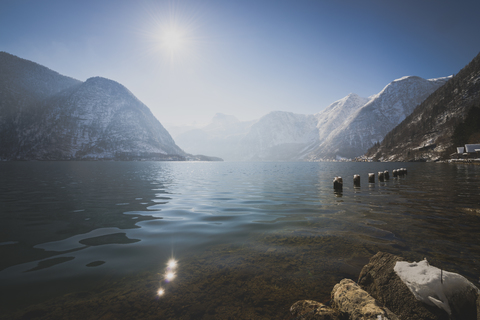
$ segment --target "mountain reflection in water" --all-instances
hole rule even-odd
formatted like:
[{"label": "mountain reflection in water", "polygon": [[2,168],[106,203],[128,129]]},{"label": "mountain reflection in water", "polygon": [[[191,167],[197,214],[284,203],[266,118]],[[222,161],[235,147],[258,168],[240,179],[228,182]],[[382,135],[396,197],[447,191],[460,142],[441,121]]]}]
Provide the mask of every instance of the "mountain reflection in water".
[{"label": "mountain reflection in water", "polygon": [[[346,277],[356,280],[363,265],[378,251],[386,251],[417,261],[425,257],[435,266],[461,274],[478,284],[480,248],[480,197],[479,166],[423,163],[304,163],[153,162],[2,162],[0,166],[1,183],[0,270],[2,319],[21,317],[86,319],[90,318],[149,318],[204,319],[253,318],[258,319],[289,318],[289,307],[299,299],[326,301],[334,284]],[[368,173],[401,168],[408,168],[408,177],[367,184]],[[332,179],[342,175],[344,185],[342,193],[334,193]],[[353,188],[353,174],[361,174],[361,188]]]}]

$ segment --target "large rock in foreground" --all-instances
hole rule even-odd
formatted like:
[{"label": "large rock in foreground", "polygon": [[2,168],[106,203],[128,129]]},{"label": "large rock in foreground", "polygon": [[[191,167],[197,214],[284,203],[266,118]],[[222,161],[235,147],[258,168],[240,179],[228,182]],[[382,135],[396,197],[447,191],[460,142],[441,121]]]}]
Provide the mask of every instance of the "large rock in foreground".
[{"label": "large rock in foreground", "polygon": [[[396,264],[403,260],[401,257],[386,253],[379,252],[370,259],[370,261],[362,270],[359,277],[358,284],[367,292],[397,315],[399,318],[407,320],[430,319],[434,320],[460,319],[465,320],[469,319],[476,320],[478,316],[476,308],[477,289],[472,286],[457,292],[448,297],[450,301],[451,316],[444,310],[434,305],[430,305],[417,299],[408,287],[400,278],[394,270]],[[433,300],[440,300],[435,297],[432,296]]]}]

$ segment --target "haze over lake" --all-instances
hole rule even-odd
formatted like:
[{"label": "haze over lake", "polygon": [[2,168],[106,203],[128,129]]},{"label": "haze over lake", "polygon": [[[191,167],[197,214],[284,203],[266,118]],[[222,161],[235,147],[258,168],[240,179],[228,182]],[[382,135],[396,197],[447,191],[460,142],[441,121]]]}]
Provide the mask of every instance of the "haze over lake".
[{"label": "haze over lake", "polygon": [[[6,162],[0,163],[1,188],[0,199],[2,203],[0,233],[2,310],[13,310],[44,302],[32,309],[53,313],[61,305],[63,312],[75,312],[75,316],[88,318],[106,308],[139,318],[158,316],[181,318],[223,317],[221,312],[241,318],[251,316],[261,319],[286,317],[291,304],[300,299],[328,300],[332,286],[344,277],[356,279],[361,268],[376,251],[385,251],[418,261],[425,257],[436,266],[462,274],[474,283],[478,283],[480,249],[479,166],[465,165],[413,163],[291,163],[168,162]],[[407,167],[408,176],[368,185],[367,173]],[[173,280],[165,281],[166,264],[173,257],[178,263]],[[344,179],[343,193],[333,193],[332,178],[341,175]],[[353,174],[361,174],[361,188],[353,188]],[[82,301],[96,300],[97,309],[82,307]],[[116,306],[122,296],[130,302]],[[159,298],[157,292],[161,286],[165,293]]]}]

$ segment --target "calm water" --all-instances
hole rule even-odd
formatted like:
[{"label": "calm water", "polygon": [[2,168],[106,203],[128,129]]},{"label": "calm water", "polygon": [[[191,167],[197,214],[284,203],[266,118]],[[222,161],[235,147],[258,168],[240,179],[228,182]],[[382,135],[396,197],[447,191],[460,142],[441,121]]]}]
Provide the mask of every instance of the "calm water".
[{"label": "calm water", "polygon": [[[420,163],[274,163],[123,162],[2,162],[0,166],[0,258],[1,307],[4,318],[88,318],[263,319],[289,319],[289,306],[299,299],[327,300],[334,284],[346,276],[356,280],[363,265],[378,251],[386,251],[417,261],[425,257],[434,265],[462,274],[478,285],[480,260],[480,166]],[[383,183],[367,184],[367,173],[408,167],[408,176]],[[173,281],[165,281],[166,263],[173,256],[178,262]],[[332,178],[338,175],[344,177],[344,191],[340,194],[333,193]],[[361,188],[353,189],[352,176],[361,174]],[[164,287],[165,294],[159,298],[157,290]]]}]

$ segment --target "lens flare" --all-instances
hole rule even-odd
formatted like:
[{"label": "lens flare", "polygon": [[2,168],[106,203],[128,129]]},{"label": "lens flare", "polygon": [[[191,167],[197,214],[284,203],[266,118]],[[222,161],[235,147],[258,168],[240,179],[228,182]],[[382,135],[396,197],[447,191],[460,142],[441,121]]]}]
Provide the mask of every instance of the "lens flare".
[{"label": "lens flare", "polygon": [[160,37],[161,42],[164,47],[171,53],[169,54],[174,54],[183,48],[187,41],[188,41],[184,31],[179,28],[175,26],[172,26],[167,29],[163,31]]},{"label": "lens flare", "polygon": [[168,271],[165,275],[165,279],[168,281],[170,281],[174,279],[176,275],[174,272],[170,271]]},{"label": "lens flare", "polygon": [[152,3],[145,8],[147,18],[144,21],[140,31],[149,45],[147,49],[155,58],[162,57],[161,61],[167,62],[170,66],[188,64],[194,61],[198,60],[198,50],[200,45],[205,42],[201,36],[201,27],[204,23],[200,20],[202,10],[199,6],[189,4],[188,7],[179,1],[149,1]]},{"label": "lens flare", "polygon": [[173,268],[174,270],[177,266],[177,261],[173,259],[170,259],[167,264],[168,269],[172,270]]},{"label": "lens flare", "polygon": [[[175,268],[177,268],[177,262],[175,259],[171,258],[167,263],[167,267],[165,269],[164,278],[160,282],[167,286],[169,282],[170,282],[176,277]],[[162,296],[165,294],[165,290],[163,287],[159,287],[157,291],[157,296]]]}]

